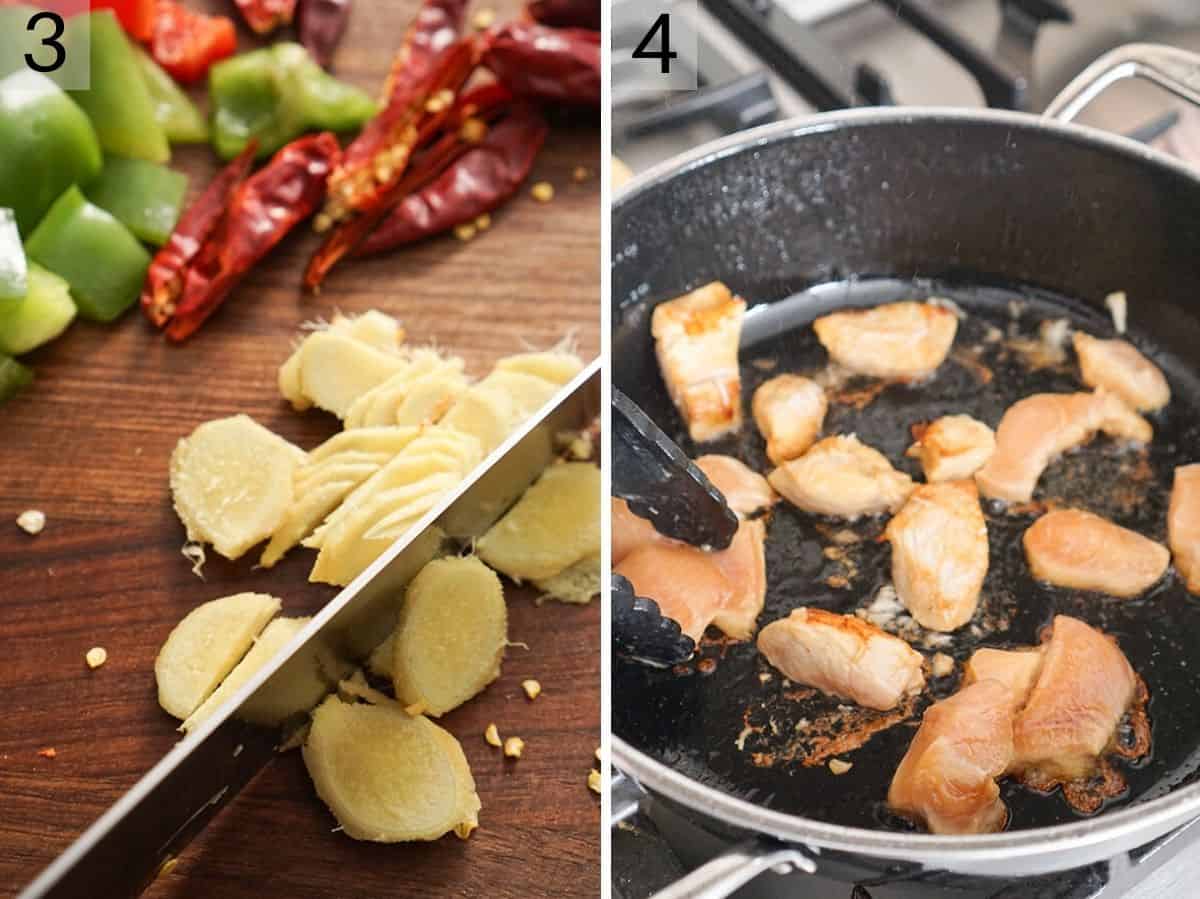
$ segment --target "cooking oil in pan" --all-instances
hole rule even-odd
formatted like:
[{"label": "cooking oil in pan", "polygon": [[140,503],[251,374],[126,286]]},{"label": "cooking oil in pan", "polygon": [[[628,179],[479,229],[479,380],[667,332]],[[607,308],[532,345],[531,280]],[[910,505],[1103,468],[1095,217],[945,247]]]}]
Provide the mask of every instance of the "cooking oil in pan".
[{"label": "cooking oil in pan", "polygon": [[[1200,704],[1196,703],[1200,598],[1190,597],[1173,571],[1140,599],[1126,600],[1048,586],[1031,579],[1020,543],[1022,534],[1049,502],[1086,509],[1165,543],[1166,510],[1175,466],[1200,460],[1200,381],[1185,361],[1139,339],[1135,306],[1127,337],[1165,370],[1173,388],[1172,403],[1151,417],[1156,432],[1152,446],[1133,452],[1102,437],[1053,463],[1041,479],[1034,503],[1005,509],[985,501],[991,561],[978,612],[970,623],[952,635],[927,632],[904,613],[889,590],[889,547],[879,539],[886,520],[822,521],[780,502],[771,518],[766,546],[768,591],[760,626],[785,615],[799,604],[863,616],[906,638],[928,656],[944,652],[956,663],[948,676],[930,677],[923,695],[894,712],[873,712],[790,683],[758,655],[753,643],[708,637],[693,661],[666,672],[618,661],[614,671],[614,732],[693,778],[774,809],[846,825],[909,830],[910,824],[885,809],[886,788],[928,705],[958,689],[962,664],[976,648],[1032,645],[1057,612],[1077,616],[1115,637],[1148,688],[1151,750],[1134,760],[1111,756],[1109,777],[1071,795],[1077,806],[1096,809],[1152,798],[1196,778],[1200,767]],[[787,371],[821,379],[831,400],[824,433],[853,433],[917,478],[920,466],[903,454],[913,440],[912,427],[947,414],[966,413],[995,427],[1007,406],[1032,393],[1082,390],[1072,352],[1056,343],[1069,327],[1107,338],[1115,328],[1106,310],[1031,288],[898,282],[887,278],[825,284],[783,301],[750,307],[743,332],[741,366],[744,404],[764,380]],[[809,323],[832,309],[935,296],[944,298],[962,315],[953,353],[930,380],[914,386],[839,375],[831,371]],[[763,473],[770,469],[762,440],[751,424],[729,438],[697,448],[658,384],[622,385],[689,454],[729,453]],[[1078,815],[1058,791],[1046,795],[1009,779],[1002,786],[1013,829],[1061,823]]]}]

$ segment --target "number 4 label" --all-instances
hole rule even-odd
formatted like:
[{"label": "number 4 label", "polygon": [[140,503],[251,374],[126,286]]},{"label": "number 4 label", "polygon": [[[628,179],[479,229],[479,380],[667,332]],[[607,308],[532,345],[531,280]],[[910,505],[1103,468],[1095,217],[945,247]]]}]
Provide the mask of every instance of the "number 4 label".
[{"label": "number 4 label", "polygon": [[[632,59],[656,59],[660,60],[662,74],[670,74],[671,60],[677,59],[679,54],[671,49],[670,36],[670,17],[668,13],[662,13],[657,18],[632,53]],[[658,49],[650,49],[651,42],[655,40],[657,34],[659,42]]]}]

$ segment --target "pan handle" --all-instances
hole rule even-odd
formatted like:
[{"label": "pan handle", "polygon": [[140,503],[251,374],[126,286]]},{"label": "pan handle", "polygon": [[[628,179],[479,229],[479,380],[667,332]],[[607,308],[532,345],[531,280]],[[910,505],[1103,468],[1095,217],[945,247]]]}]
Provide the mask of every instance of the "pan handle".
[{"label": "pan handle", "polygon": [[654,895],[651,899],[725,899],[742,886],[768,870],[774,870],[780,874],[788,874],[797,869],[809,874],[816,873],[816,863],[798,848],[763,837],[756,837],[735,846],[696,869],[675,883]]},{"label": "pan handle", "polygon": [[1145,43],[1133,43],[1116,48],[1102,56],[1071,81],[1048,106],[1044,113],[1044,117],[1063,122],[1073,121],[1083,109],[1110,86],[1119,81],[1136,77],[1150,81],[1196,106],[1200,107],[1200,55],[1169,46]]}]

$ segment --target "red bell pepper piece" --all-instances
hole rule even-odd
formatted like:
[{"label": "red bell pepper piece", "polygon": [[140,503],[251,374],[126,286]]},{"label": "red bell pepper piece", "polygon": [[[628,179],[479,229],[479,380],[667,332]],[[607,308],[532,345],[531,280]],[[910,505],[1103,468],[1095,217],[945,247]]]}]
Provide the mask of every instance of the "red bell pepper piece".
[{"label": "red bell pepper piece", "polygon": [[493,210],[513,195],[528,175],[549,131],[546,121],[533,105],[519,102],[507,116],[491,127],[480,142],[470,147],[423,188],[405,198],[357,248],[355,256],[374,254],[441,233]]},{"label": "red bell pepper piece", "polygon": [[534,23],[512,22],[493,29],[486,34],[482,61],[515,95],[552,103],[599,106],[601,97],[601,53],[599,32],[575,28],[550,28]]},{"label": "red bell pepper piece", "polygon": [[157,0],[153,34],[150,48],[152,57],[178,81],[185,83],[197,81],[205,75],[212,64],[233,54],[236,49],[236,32],[233,22],[225,16],[210,16],[194,12],[171,0]]},{"label": "red bell pepper piece", "polygon": [[112,9],[126,33],[139,42],[149,42],[153,36],[156,0],[90,0],[90,10]]},{"label": "red bell pepper piece", "polygon": [[290,24],[295,12],[296,0],[234,0],[248,25],[258,34],[267,34],[282,25]]},{"label": "red bell pepper piece", "polygon": [[340,147],[333,133],[324,132],[299,138],[278,151],[265,167],[244,181],[233,194],[224,215],[187,270],[180,299],[166,332],[168,338],[177,342],[188,338],[216,310],[249,270],[297,224],[315,212],[324,196],[327,176],[340,156]]},{"label": "red bell pepper piece", "polygon": [[224,214],[236,189],[245,179],[251,168],[257,149],[257,142],[253,141],[216,176],[202,193],[184,212],[167,241],[154,257],[149,267],[140,300],[141,308],[148,319],[161,329],[175,314],[178,299],[182,292],[186,270],[214,230]]},{"label": "red bell pepper piece", "polygon": [[599,31],[601,27],[601,3],[597,0],[530,0],[525,7],[530,18],[544,25],[559,28],[571,28],[576,27]]}]

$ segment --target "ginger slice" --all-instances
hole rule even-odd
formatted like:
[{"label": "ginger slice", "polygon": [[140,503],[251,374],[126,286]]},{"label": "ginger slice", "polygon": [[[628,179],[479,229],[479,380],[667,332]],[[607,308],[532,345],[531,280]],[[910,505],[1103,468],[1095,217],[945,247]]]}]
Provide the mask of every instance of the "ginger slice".
[{"label": "ginger slice", "polygon": [[501,390],[508,394],[513,403],[511,416],[508,423],[508,431],[511,432],[544,406],[559,391],[559,385],[544,378],[522,372],[496,368],[479,383],[483,386]]},{"label": "ginger slice", "polygon": [[474,436],[479,442],[483,454],[488,454],[503,442],[510,430],[510,423],[516,417],[513,400],[502,388],[482,382],[468,389],[442,419],[440,425],[456,432]]},{"label": "ginger slice", "polygon": [[159,703],[165,711],[177,718],[186,719],[208,698],[248,651],[256,637],[281,608],[281,601],[273,596],[257,593],[243,593],[208,601],[189,612],[171,632],[156,658],[155,667]]},{"label": "ginger slice", "polygon": [[[270,568],[298,542],[306,537],[360,485],[376,473],[419,435],[419,428],[366,428],[359,432],[344,432],[327,441],[309,455],[310,462],[297,470],[294,481],[295,499],[282,522],[275,530],[260,559],[260,565]],[[345,437],[354,433],[366,435],[361,443]],[[339,448],[331,452],[326,448],[335,443]]]},{"label": "ginger slice", "polygon": [[583,370],[583,361],[576,353],[554,350],[541,352],[533,352],[509,356],[501,359],[495,365],[496,370],[520,372],[541,378],[562,387]]},{"label": "ginger slice", "polygon": [[477,826],[480,804],[468,763],[457,740],[424,716],[409,716],[395,703],[346,703],[331,695],[314,713],[312,726],[302,752],[306,766],[317,792],[350,838],[380,842],[425,841],[437,839],[451,831],[465,835]]},{"label": "ginger slice", "polygon": [[177,444],[170,461],[170,484],[176,512],[185,526],[189,541],[209,543],[224,557],[235,560],[274,532],[284,520],[293,499],[293,473],[306,459],[304,452],[243,414],[204,423]]},{"label": "ginger slice", "polygon": [[587,604],[599,593],[601,584],[600,569],[600,556],[596,554],[582,559],[549,578],[534,580],[533,584],[542,594],[538,602],[549,599],[571,604]]},{"label": "ginger slice", "polygon": [[496,574],[474,556],[438,559],[426,565],[408,587],[393,640],[392,674],[396,697],[404,705],[421,705],[427,714],[438,717],[472,698],[498,677],[507,641],[507,612],[501,584]]},{"label": "ginger slice", "polygon": [[306,338],[299,351],[299,383],[301,394],[317,407],[344,418],[356,399],[406,368],[410,363],[400,355],[384,351],[345,335],[325,331],[315,333]]},{"label": "ginger slice", "polygon": [[480,557],[492,567],[515,579],[541,580],[553,577],[582,559],[600,554],[600,469],[592,463],[574,462],[549,466],[513,507],[478,541],[477,550]]},{"label": "ginger slice", "polygon": [[416,425],[435,423],[450,407],[456,398],[468,388],[469,382],[464,373],[465,362],[459,357],[444,358],[433,349],[419,349],[412,354],[409,364],[391,377],[355,399],[345,415],[345,426],[349,429],[363,427],[401,424]]},{"label": "ginger slice", "polygon": [[395,633],[393,632],[371,652],[367,662],[367,668],[373,674],[379,677],[385,678],[389,681],[393,679],[393,662]]},{"label": "ginger slice", "polygon": [[[333,333],[352,338],[373,348],[387,352],[398,352],[405,338],[405,333],[396,320],[378,311],[372,310],[358,316],[335,315],[333,322],[315,329],[322,333]],[[305,395],[301,378],[301,359],[304,346],[303,341],[279,369],[278,384],[281,393],[299,412],[312,406],[312,400]]]}]

